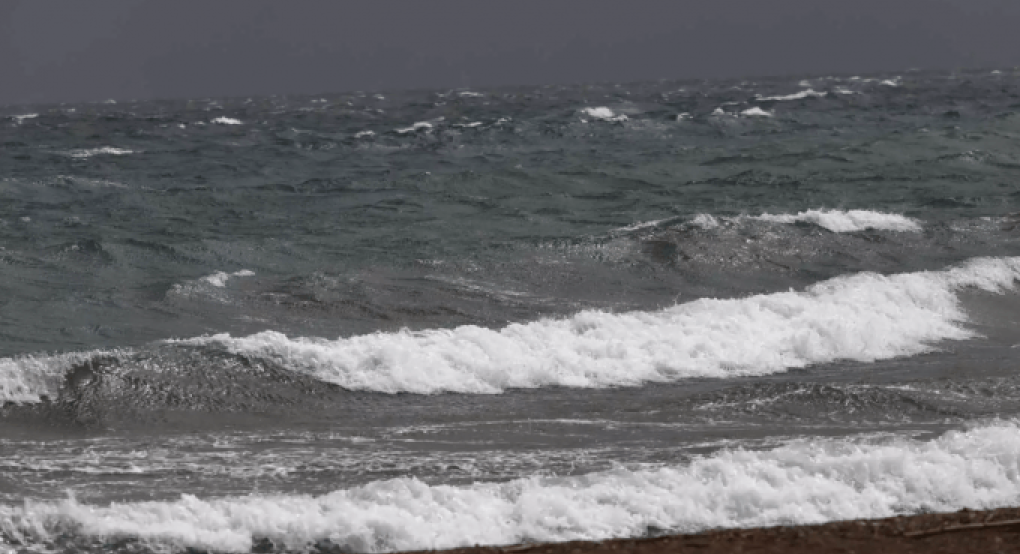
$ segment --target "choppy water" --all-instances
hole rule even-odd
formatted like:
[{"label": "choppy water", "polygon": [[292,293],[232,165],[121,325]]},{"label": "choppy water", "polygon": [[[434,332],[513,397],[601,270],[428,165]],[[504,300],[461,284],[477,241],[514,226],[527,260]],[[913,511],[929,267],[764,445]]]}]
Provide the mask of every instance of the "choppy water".
[{"label": "choppy water", "polygon": [[683,82],[0,107],[0,551],[97,551],[375,551],[617,536],[1020,504],[1020,145],[1020,73],[983,71],[712,82]]}]

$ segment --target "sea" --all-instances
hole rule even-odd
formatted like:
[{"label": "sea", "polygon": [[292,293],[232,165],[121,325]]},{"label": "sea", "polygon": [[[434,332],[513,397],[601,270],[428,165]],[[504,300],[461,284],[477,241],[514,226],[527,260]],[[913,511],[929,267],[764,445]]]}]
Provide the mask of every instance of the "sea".
[{"label": "sea", "polygon": [[152,100],[0,107],[0,553],[364,553],[642,536],[1020,505],[1020,69],[988,69],[874,74]]}]

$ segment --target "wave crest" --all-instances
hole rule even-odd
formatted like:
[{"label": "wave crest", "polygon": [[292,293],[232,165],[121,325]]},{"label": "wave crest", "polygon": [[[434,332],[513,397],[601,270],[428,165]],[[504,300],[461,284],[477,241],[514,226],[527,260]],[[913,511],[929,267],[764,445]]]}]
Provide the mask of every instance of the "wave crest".
[{"label": "wave crest", "polygon": [[495,330],[473,326],[415,332],[379,333],[342,339],[292,338],[272,330],[241,338],[223,334],[171,342],[193,345],[211,345],[234,353],[268,359],[290,369],[348,389],[395,393],[499,393],[509,388],[630,386],[698,377],[727,377],[768,374],[842,359],[866,362],[927,352],[939,341],[968,339],[976,335],[962,325],[967,321],[954,291],[967,286],[998,292],[1011,288],[1020,275],[1020,258],[980,258],[946,271],[913,273],[888,276],[866,273],[829,279],[800,292],[793,291],[734,299],[703,299],[652,312],[612,313],[588,310],[564,319],[546,319]]}]

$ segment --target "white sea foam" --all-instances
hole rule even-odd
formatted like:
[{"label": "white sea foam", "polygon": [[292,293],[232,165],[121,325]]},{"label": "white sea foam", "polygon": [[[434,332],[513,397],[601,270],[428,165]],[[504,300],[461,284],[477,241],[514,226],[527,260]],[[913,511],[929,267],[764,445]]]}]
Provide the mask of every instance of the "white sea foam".
[{"label": "white sea foam", "polygon": [[705,229],[712,229],[720,226],[719,220],[715,217],[709,214],[698,214],[689,222],[693,225]]},{"label": "white sea foam", "polygon": [[774,114],[772,112],[764,110],[761,108],[756,106],[748,109],[741,112],[741,115],[748,117],[773,117]]},{"label": "white sea foam", "polygon": [[375,132],[374,132],[370,130],[364,130],[366,131],[361,131],[355,134],[354,137],[357,138],[365,138],[375,136]]},{"label": "white sea foam", "polygon": [[759,95],[756,95],[756,100],[761,101],[790,101],[812,97],[813,98],[818,98],[826,96],[826,93],[814,91],[813,89],[807,89],[800,92],[782,96],[763,97]]},{"label": "white sea foam", "polygon": [[31,355],[6,358],[0,358],[0,405],[6,402],[27,403],[35,403],[40,401],[42,396],[56,397],[67,371],[73,366],[99,355],[109,353],[98,351],[52,355]]},{"label": "white sea foam", "polygon": [[26,119],[32,119],[37,118],[39,114],[35,113],[29,113],[31,114],[15,115],[9,117],[13,120],[18,124],[22,124]]},{"label": "white sea foam", "polygon": [[412,125],[408,127],[396,129],[395,131],[400,134],[405,134],[415,132],[421,130],[427,130],[432,128],[433,124],[429,122],[417,122]]},{"label": "white sea foam", "polygon": [[596,120],[612,122],[620,122],[628,120],[627,116],[623,114],[615,114],[609,107],[588,107],[580,110],[580,112]]},{"label": "white sea foam", "polygon": [[253,276],[256,274],[249,270],[241,270],[233,273],[219,272],[201,278],[201,281],[205,282],[220,288],[225,287],[227,280],[233,277],[244,277]]},{"label": "white sea foam", "polygon": [[654,227],[668,220],[669,219],[662,219],[658,220],[654,220],[634,223],[630,225],[618,228],[612,230],[612,232],[625,233],[647,228]]},{"label": "white sea foam", "polygon": [[813,223],[834,232],[854,232],[869,229],[896,231],[918,231],[922,229],[918,221],[901,215],[878,212],[867,210],[809,210],[794,214],[766,214],[749,218],[764,221],[790,224],[800,222],[806,222]]},{"label": "white sea foam", "polygon": [[690,532],[713,528],[803,524],[855,518],[872,518],[929,511],[996,508],[1020,503],[1020,427],[1014,422],[1000,422],[946,434],[929,442],[906,439],[836,439],[796,441],[767,451],[724,450],[685,465],[635,471],[623,469],[574,477],[532,477],[501,483],[482,483],[466,486],[430,486],[411,478],[386,480],[317,497],[255,495],[204,500],[188,495],[171,502],[143,502],[92,506],[69,500],[0,506],[0,530],[21,541],[38,543],[69,532],[96,538],[134,537],[154,545],[228,552],[250,552],[254,539],[267,538],[285,549],[302,550],[326,538],[346,549],[361,552],[437,549],[480,544],[508,544],[530,541],[594,540],[641,535],[651,528]]},{"label": "white sea foam", "polygon": [[99,147],[101,148],[87,149],[80,149],[68,151],[67,155],[74,158],[87,158],[99,155],[129,155],[135,153],[133,150],[113,147]]},{"label": "white sea foam", "polygon": [[168,297],[187,298],[196,298],[204,300],[214,300],[222,302],[229,302],[231,298],[230,293],[225,289],[228,281],[235,278],[255,276],[254,272],[246,269],[231,273],[218,272],[196,279],[172,285],[167,293]]},{"label": "white sea foam", "polygon": [[800,292],[791,291],[736,299],[703,299],[660,310],[619,313],[584,311],[565,319],[546,319],[494,329],[471,326],[413,332],[379,333],[340,339],[290,338],[272,330],[241,338],[223,334],[183,340],[183,344],[212,344],[233,352],[273,359],[285,367],[352,390],[427,393],[449,392],[495,394],[510,388],[635,386],[650,382],[665,382],[697,377],[727,377],[768,374],[838,360],[870,361],[930,352],[937,341],[973,338],[955,292],[964,286],[996,291],[1011,287],[1020,274],[1020,258],[980,258],[950,270],[885,276],[865,272],[820,282]]},{"label": "white sea foam", "polygon": [[211,123],[225,125],[240,125],[244,123],[237,119],[226,117],[218,117],[211,120]]}]

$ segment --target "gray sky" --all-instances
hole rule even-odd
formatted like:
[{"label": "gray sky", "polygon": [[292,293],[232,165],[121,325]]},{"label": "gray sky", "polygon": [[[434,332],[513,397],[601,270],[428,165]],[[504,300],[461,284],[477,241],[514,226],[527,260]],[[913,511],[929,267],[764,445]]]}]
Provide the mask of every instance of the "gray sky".
[{"label": "gray sky", "polygon": [[116,99],[329,92],[333,91],[716,77],[890,71],[918,68],[1010,67],[1020,65],[1020,0],[1005,0],[286,0],[0,0],[0,104]]}]

